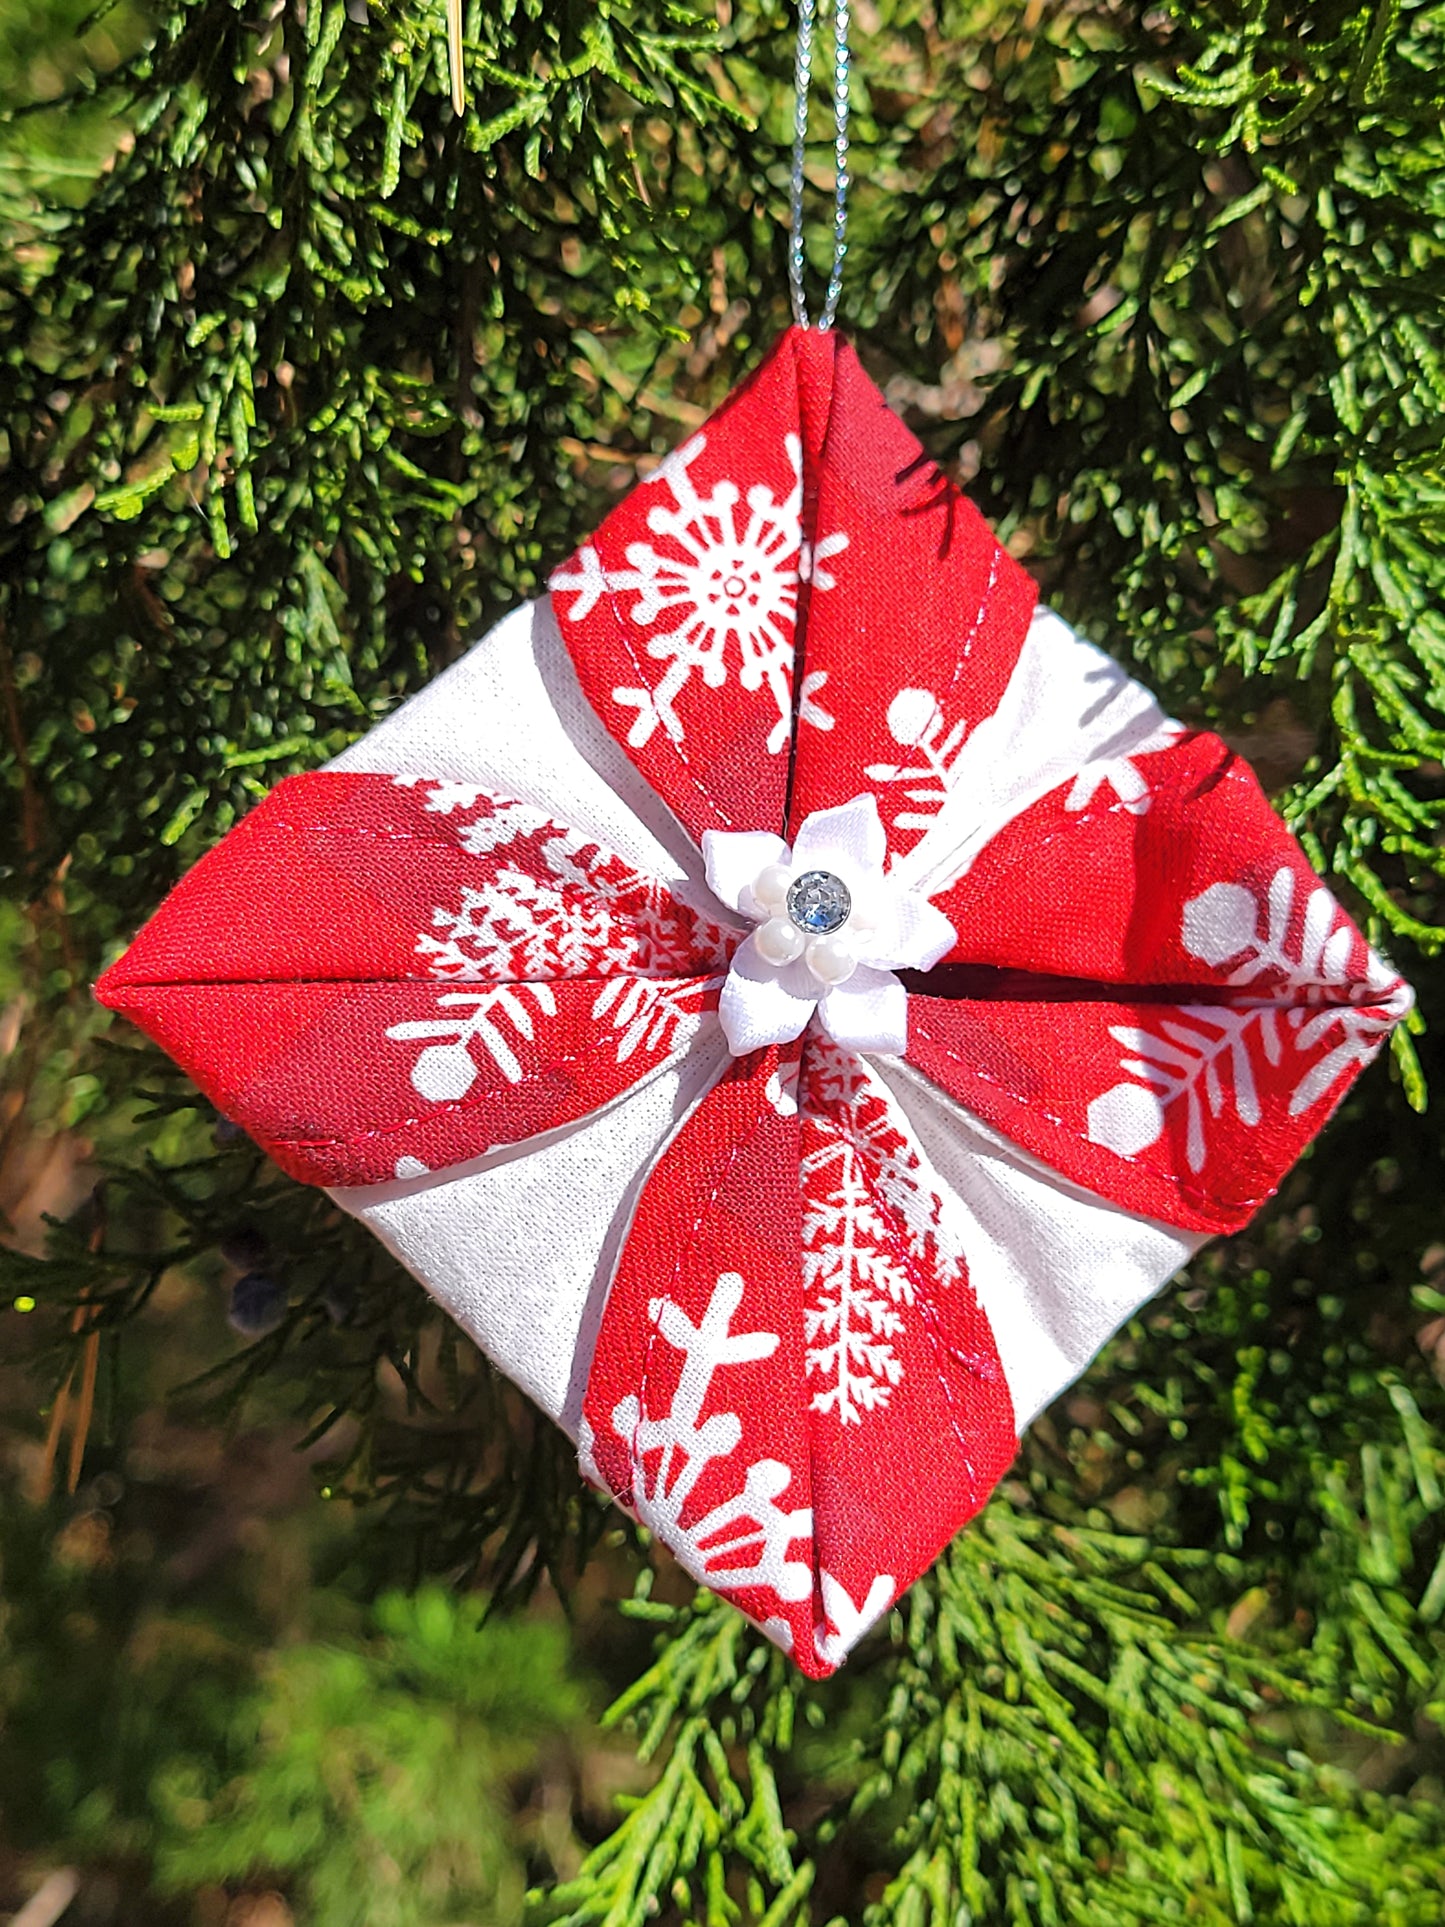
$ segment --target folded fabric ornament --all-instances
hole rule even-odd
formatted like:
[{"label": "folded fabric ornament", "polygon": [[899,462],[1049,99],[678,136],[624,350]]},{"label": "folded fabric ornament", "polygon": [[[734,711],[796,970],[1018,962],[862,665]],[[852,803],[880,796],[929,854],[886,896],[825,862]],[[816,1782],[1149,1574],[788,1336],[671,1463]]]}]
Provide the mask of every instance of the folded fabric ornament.
[{"label": "folded fabric ornament", "polygon": [[1036,603],[1032,583],[897,421],[836,334],[793,329],[707,425],[636,488],[531,604],[325,770],[285,781],[182,882],[100,986],[287,1170],[362,1218],[535,1401],[577,1439],[583,1468],[653,1531],[697,1579],[728,1595],[815,1676],[828,1672],[983,1502],[1014,1456],[1018,1432],[1207,1236],[1239,1227],[1268,1195],[1409,1004],[1408,988],[1368,947],[1225,744],[1168,721],[1145,690]]}]

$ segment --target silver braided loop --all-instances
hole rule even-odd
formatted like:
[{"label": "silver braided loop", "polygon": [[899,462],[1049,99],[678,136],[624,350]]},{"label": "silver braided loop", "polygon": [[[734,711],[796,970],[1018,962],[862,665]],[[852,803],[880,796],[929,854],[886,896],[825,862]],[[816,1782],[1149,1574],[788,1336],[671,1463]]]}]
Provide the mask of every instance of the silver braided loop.
[{"label": "silver braided loop", "polygon": [[[795,63],[794,135],[791,175],[791,233],[789,255],[789,281],[794,319],[800,327],[809,327],[804,281],[805,266],[803,201],[807,129],[817,0],[799,0]],[[825,331],[833,325],[841,292],[843,264],[846,251],[850,53],[849,48],[850,0],[834,0],[834,54],[833,97],[835,173],[832,265],[818,328]]]}]

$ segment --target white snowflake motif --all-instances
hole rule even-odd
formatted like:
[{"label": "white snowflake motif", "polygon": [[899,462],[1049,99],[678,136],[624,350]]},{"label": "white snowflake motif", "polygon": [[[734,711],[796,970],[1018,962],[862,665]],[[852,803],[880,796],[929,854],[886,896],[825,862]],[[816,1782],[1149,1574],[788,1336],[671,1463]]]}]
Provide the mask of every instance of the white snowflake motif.
[{"label": "white snowflake motif", "polygon": [[462,783],[449,780],[424,778],[416,775],[396,775],[391,779],[396,787],[423,791],[424,807],[428,813],[449,816],[459,810],[474,810],[487,792],[482,786]]},{"label": "white snowflake motif", "polygon": [[812,1410],[834,1416],[840,1425],[861,1424],[867,1414],[884,1408],[905,1374],[892,1341],[905,1331],[917,1294],[917,1264],[942,1287],[956,1283],[962,1269],[962,1252],[946,1237],[939,1200],[906,1136],[860,1060],[819,1038],[810,1040],[803,1175],[803,1262],[807,1375],[822,1382],[811,1398]]},{"label": "white snowflake motif", "polygon": [[[1128,1051],[1119,1068],[1141,1082],[1118,1084],[1092,1101],[1087,1112],[1090,1139],[1122,1156],[1133,1157],[1159,1140],[1172,1105],[1185,1103],[1187,1161],[1192,1172],[1202,1171],[1208,1157],[1208,1122],[1231,1107],[1239,1122],[1251,1128],[1261,1121],[1257,1060],[1279,1069],[1290,1044],[1297,1053],[1309,1053],[1334,1032],[1340,1040],[1295,1079],[1287,1112],[1297,1117],[1326,1095],[1343,1074],[1372,1060],[1391,1027],[1413,1001],[1408,986],[1355,933],[1328,888],[1316,884],[1305,899],[1298,936],[1289,936],[1298,878],[1289,866],[1280,867],[1268,888],[1262,936],[1256,894],[1236,883],[1215,883],[1184,906],[1181,938],[1188,953],[1217,968],[1234,962],[1225,984],[1258,991],[1229,1003],[1180,1005],[1152,1029],[1113,1025],[1109,1034]],[[1362,974],[1356,967],[1356,949],[1366,949]]]},{"label": "white snowflake motif", "polygon": [[447,1040],[428,1044],[418,1055],[411,1072],[411,1082],[419,1094],[431,1102],[454,1102],[465,1097],[479,1074],[472,1047],[480,1047],[510,1084],[521,1081],[523,1071],[509,1033],[529,1043],[535,1038],[535,1015],[550,1017],[556,1014],[555,995],[546,983],[500,984],[479,992],[453,992],[438,997],[438,1007],[456,1009],[456,1016],[410,1021],[388,1028],[386,1038],[396,1041]]},{"label": "white snowflake motif", "polygon": [[[792,729],[792,676],[799,582],[810,576],[815,591],[836,587],[835,577],[820,564],[847,549],[847,535],[833,532],[810,547],[802,540],[802,446],[796,434],[784,439],[793,482],[781,500],[762,482],[746,489],[746,517],[738,513],[744,494],[732,479],[719,479],[707,495],[700,492],[690,471],[708,444],[699,434],[674,451],[647,480],[668,490],[674,505],[655,504],[648,513],[647,527],[660,542],[631,542],[623,569],[606,570],[591,545],[580,550],[575,570],[560,570],[550,579],[553,593],[574,595],[570,620],[585,620],[605,593],[635,594],[630,620],[641,628],[672,618],[674,626],[648,639],[647,654],[668,665],[654,688],[617,686],[612,700],[638,712],[627,739],[630,748],[644,747],[659,726],[676,743],[685,737],[675,703],[695,672],[709,689],[724,687],[731,662],[744,692],[769,689],[778,715],[767,742],[772,754],[784,750]],[[799,718],[826,730],[834,721],[816,701],[824,676],[807,676],[801,695]]]},{"label": "white snowflake motif", "polygon": [[[818,1657],[830,1668],[837,1668],[893,1602],[897,1592],[897,1581],[889,1574],[874,1575],[859,1607],[844,1584],[831,1572],[819,1570],[819,1604],[813,1635],[813,1644]],[[760,1621],[760,1630],[784,1651],[792,1654],[795,1644],[792,1626],[779,1615]]]},{"label": "white snowflake motif", "polygon": [[787,1119],[797,1116],[799,1110],[798,1093],[801,1065],[799,1058],[780,1062],[765,1084],[765,1098],[779,1117]]},{"label": "white snowflake motif", "polygon": [[1064,801],[1065,811],[1078,812],[1088,807],[1100,790],[1107,787],[1113,790],[1119,807],[1135,817],[1148,813],[1152,801],[1147,776],[1138,768],[1136,759],[1161,752],[1174,746],[1186,732],[1184,726],[1172,720],[1166,720],[1124,755],[1101,758],[1085,764],[1079,771]]},{"label": "white snowflake motif", "polygon": [[[829,1572],[820,1572],[821,1616],[815,1629],[814,1644],[819,1657],[828,1665],[839,1667],[857,1643],[893,1602],[897,1589],[896,1580],[889,1574],[875,1575],[861,1605],[857,1605],[844,1585]],[[836,1630],[828,1632],[829,1623]]]},{"label": "white snowflake motif", "polygon": [[900,689],[889,705],[886,718],[890,735],[897,744],[913,752],[912,759],[902,764],[880,763],[867,766],[868,778],[882,784],[905,784],[905,801],[922,807],[900,809],[892,819],[898,832],[924,832],[931,828],[956,779],[956,765],[970,726],[964,718],[948,726],[939,699],[927,689],[908,687]]},{"label": "white snowflake motif", "polygon": [[[695,1518],[686,1518],[693,1493],[711,1464],[733,1458],[742,1440],[742,1421],[735,1411],[716,1411],[703,1418],[716,1375],[727,1367],[771,1358],[781,1341],[775,1332],[732,1332],[731,1324],[744,1299],[744,1280],[735,1272],[718,1278],[702,1320],[696,1325],[671,1298],[652,1299],[648,1316],[661,1338],[685,1359],[669,1411],[661,1417],[646,1416],[635,1394],[620,1400],[611,1414],[612,1430],[627,1448],[632,1471],[631,1510],[698,1582],[720,1591],[757,1587],[770,1588],[782,1602],[795,1603],[811,1597],[813,1581],[809,1561],[787,1556],[793,1543],[812,1540],[812,1508],[783,1509],[777,1503],[794,1479],[792,1469],[778,1460],[760,1459],[735,1468],[740,1475],[731,1495]],[[595,1459],[595,1442],[584,1423],[578,1456],[585,1474],[606,1488]]]},{"label": "white snowflake motif", "polygon": [[[714,923],[680,907],[665,881],[635,869],[585,837],[557,823],[539,806],[501,797],[471,786],[431,781],[426,799],[428,812],[468,817],[452,826],[462,849],[479,860],[479,887],[465,886],[455,907],[434,907],[431,932],[422,932],[416,946],[434,976],[462,980],[526,980],[588,975],[689,973],[696,950],[725,961],[728,939]],[[398,778],[398,783],[415,788],[418,778]]]},{"label": "white snowflake motif", "polygon": [[[886,718],[892,740],[912,752],[911,760],[901,763],[878,763],[867,766],[867,776],[879,784],[902,784],[907,805],[893,816],[894,831],[922,833],[931,829],[961,774],[962,753],[971,731],[966,718],[948,725],[941,701],[929,690],[905,686],[889,705]],[[1170,748],[1185,732],[1183,726],[1168,719],[1125,754],[1099,758],[1080,767],[1063,802],[1067,812],[1079,812],[1088,806],[1102,789],[1112,789],[1120,807],[1132,815],[1146,814],[1152,801],[1147,778],[1135,760]]]},{"label": "white snowflake motif", "polygon": [[622,1065],[641,1048],[652,1054],[674,1054],[697,1023],[706,993],[722,984],[722,977],[676,981],[618,976],[607,980],[591,1009],[592,1020],[607,1023],[615,1039],[617,1064]]},{"label": "white snowflake motif", "polygon": [[[479,1075],[474,1052],[488,1056],[509,1083],[522,1080],[517,1042],[534,1042],[537,1019],[556,1017],[555,980],[593,977],[606,979],[591,1012],[611,1029],[619,1065],[639,1051],[672,1054],[697,1024],[703,995],[723,980],[694,975],[698,954],[726,965],[728,939],[714,923],[680,907],[667,886],[555,822],[539,806],[499,797],[475,786],[426,780],[424,788],[427,812],[457,819],[451,826],[461,847],[478,860],[479,886],[464,885],[454,907],[434,906],[431,930],[419,933],[416,947],[434,977],[489,986],[477,992],[452,992],[438,997],[438,1018],[408,1021],[384,1033],[395,1042],[438,1039],[419,1054],[410,1075],[414,1089],[434,1102],[463,1098]],[[402,787],[423,788],[423,779],[397,778]]]}]

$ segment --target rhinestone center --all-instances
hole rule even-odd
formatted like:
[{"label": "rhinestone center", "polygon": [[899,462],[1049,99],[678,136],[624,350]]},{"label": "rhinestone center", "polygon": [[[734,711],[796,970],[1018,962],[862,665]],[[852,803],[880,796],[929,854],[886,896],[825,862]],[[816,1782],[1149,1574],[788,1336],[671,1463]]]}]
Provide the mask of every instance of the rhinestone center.
[{"label": "rhinestone center", "polygon": [[786,902],[788,917],[797,928],[811,935],[829,934],[837,930],[847,921],[852,907],[850,893],[840,878],[829,872],[814,869],[799,876],[789,886]]}]

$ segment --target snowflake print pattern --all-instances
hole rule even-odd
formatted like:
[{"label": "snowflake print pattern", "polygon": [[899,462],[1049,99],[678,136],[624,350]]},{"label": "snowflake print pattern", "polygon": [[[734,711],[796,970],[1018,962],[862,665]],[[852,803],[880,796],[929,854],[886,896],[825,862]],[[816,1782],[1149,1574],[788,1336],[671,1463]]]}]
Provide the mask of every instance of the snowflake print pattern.
[{"label": "snowflake print pattern", "polygon": [[890,735],[899,746],[912,752],[911,759],[902,763],[875,763],[865,767],[870,780],[884,785],[902,784],[907,807],[899,809],[893,819],[894,832],[921,834],[931,828],[954,783],[957,758],[968,733],[968,724],[963,718],[948,726],[939,699],[927,689],[908,687],[900,689],[889,705],[886,719]]},{"label": "snowflake print pattern", "polygon": [[[611,697],[620,706],[638,711],[627,737],[629,748],[644,748],[659,727],[676,743],[686,731],[676,703],[695,674],[708,689],[721,689],[733,672],[743,692],[769,691],[777,714],[766,745],[774,755],[786,748],[792,725],[792,677],[799,585],[808,576],[818,592],[836,587],[836,576],[822,565],[847,549],[847,535],[836,531],[809,549],[801,536],[802,458],[798,435],[784,438],[792,483],[781,499],[763,482],[743,490],[726,476],[704,493],[691,472],[707,446],[706,436],[695,436],[661,463],[647,483],[667,489],[672,504],[654,503],[646,518],[652,541],[633,541],[626,549],[626,567],[608,570],[592,547],[583,547],[574,570],[559,571],[551,580],[553,593],[573,595],[569,621],[584,621],[605,594],[632,596],[630,622],[645,630],[667,623],[647,640],[647,654],[668,665],[654,688],[616,686]],[[800,719],[828,729],[832,720],[818,704],[816,680],[805,688]]]},{"label": "snowflake print pattern", "polygon": [[725,964],[736,938],[677,900],[667,885],[560,825],[536,807],[456,785],[435,785],[425,807],[453,818],[460,847],[478,860],[476,885],[464,885],[456,904],[433,908],[432,928],[418,935],[417,949],[431,975],[455,980],[536,981],[579,976],[691,977],[700,965]]},{"label": "snowflake print pattern", "polygon": [[640,1049],[651,1054],[668,1055],[676,1051],[723,981],[721,976],[673,981],[620,977],[612,978],[604,985],[591,1009],[592,1021],[607,1024],[615,1040],[616,1061],[623,1065]]},{"label": "snowflake print pattern", "polygon": [[[619,1502],[664,1543],[695,1580],[719,1591],[758,1587],[770,1589],[782,1602],[796,1604],[812,1595],[812,1573],[807,1559],[788,1556],[795,1542],[811,1540],[813,1521],[811,1507],[783,1508],[778,1503],[795,1479],[791,1467],[771,1457],[736,1465],[733,1492],[698,1514],[689,1501],[712,1463],[732,1461],[743,1439],[743,1423],[736,1411],[715,1409],[704,1416],[716,1375],[727,1367],[772,1358],[780,1344],[777,1333],[766,1331],[735,1332],[730,1328],[744,1298],[744,1280],[739,1273],[719,1275],[705,1312],[697,1324],[669,1297],[651,1300],[648,1320],[664,1343],[684,1358],[667,1413],[651,1417],[638,1396],[624,1397],[611,1412],[611,1429],[627,1450],[631,1479],[630,1490],[616,1492]],[[609,1483],[597,1465],[597,1441],[584,1421],[578,1455],[584,1473],[605,1490]]]},{"label": "snowflake print pattern", "polygon": [[479,1075],[472,1047],[482,1049],[509,1083],[519,1083],[524,1072],[515,1050],[516,1039],[531,1043],[536,1035],[535,1016],[556,1016],[555,996],[547,984],[502,984],[479,993],[453,992],[438,997],[438,1008],[458,1013],[433,1020],[412,1020],[389,1028],[385,1034],[392,1041],[445,1040],[426,1044],[411,1069],[411,1082],[418,1093],[433,1103],[454,1102],[465,1098]]},{"label": "snowflake print pattern", "polygon": [[813,1409],[847,1427],[886,1407],[905,1374],[896,1347],[923,1289],[956,1284],[962,1270],[962,1252],[945,1231],[938,1196],[929,1183],[904,1126],[860,1060],[823,1037],[808,1040],[802,1150],[806,1365]]},{"label": "snowflake print pattern", "polygon": [[[325,769],[286,779],[212,850],[97,986],[102,1002],[133,1017],[282,1168],[366,1221],[526,1395],[579,1439],[584,1463],[678,1558],[821,1677],[989,1499],[1028,1423],[1200,1242],[1248,1221],[1406,1005],[1409,995],[1346,919],[1236,753],[1203,730],[1175,731],[1151,694],[1044,608],[1031,579],[911,438],[836,331],[792,329],[686,446],[619,499],[534,605],[516,609],[443,678]],[[841,818],[815,898],[854,926],[830,945],[781,914],[817,818]],[[722,974],[757,991],[754,1031],[723,1026]]]},{"label": "snowflake print pattern", "polygon": [[660,1063],[686,1046],[723,978],[709,967],[726,965],[735,938],[675,899],[667,885],[560,825],[536,806],[496,796],[475,786],[398,777],[398,786],[416,791],[428,813],[446,817],[461,849],[476,860],[476,884],[464,884],[454,905],[433,907],[431,928],[418,933],[416,949],[430,975],[455,983],[483,983],[481,991],[450,990],[438,997],[435,1017],[409,1019],[385,1030],[389,1042],[423,1044],[409,1072],[412,1088],[432,1104],[464,1101],[488,1060],[510,1085],[524,1080],[526,1047],[539,1043],[541,1025],[558,1020],[557,982],[595,977],[604,980],[590,1006],[591,1019],[609,1032],[615,1065]]},{"label": "snowflake print pattern", "polygon": [[840,1666],[854,1646],[891,1605],[897,1593],[897,1584],[891,1574],[875,1574],[860,1604],[856,1603],[842,1582],[827,1570],[819,1575],[822,1613],[815,1630],[815,1647],[820,1659],[832,1669]]},{"label": "snowflake print pattern", "polygon": [[1088,807],[1102,789],[1112,790],[1118,807],[1132,815],[1143,815],[1149,811],[1151,798],[1147,776],[1138,766],[1137,759],[1162,752],[1174,746],[1185,732],[1182,724],[1167,720],[1124,755],[1097,759],[1085,764],[1076,777],[1064,801],[1065,811],[1078,812]]},{"label": "snowflake print pattern", "polygon": [[[1119,1067],[1139,1082],[1116,1084],[1088,1105],[1090,1140],[1125,1157],[1134,1157],[1159,1140],[1173,1106],[1184,1105],[1186,1158],[1191,1172],[1202,1172],[1209,1156],[1209,1124],[1229,1111],[1246,1128],[1261,1123],[1261,1088],[1271,1073],[1282,1073],[1289,1084],[1288,1116],[1297,1117],[1328,1094],[1342,1078],[1370,1061],[1411,1000],[1407,987],[1364,942],[1328,889],[1312,882],[1296,917],[1297,873],[1289,866],[1278,867],[1265,893],[1263,933],[1257,894],[1239,883],[1218,882],[1184,904],[1181,938],[1187,953],[1227,973],[1222,981],[1243,994],[1227,1003],[1181,1004],[1152,1027],[1110,1026],[1110,1035],[1128,1052]],[[1284,1070],[1288,1053],[1297,1059],[1296,1071]]]},{"label": "snowflake print pattern", "polygon": [[[962,752],[971,731],[965,718],[949,724],[939,699],[926,688],[901,688],[889,706],[886,719],[890,735],[899,746],[911,752],[910,760],[900,763],[877,763],[866,766],[867,777],[880,785],[902,785],[906,805],[893,816],[894,833],[920,835],[933,827],[959,776]],[[1131,815],[1146,814],[1152,803],[1148,779],[1136,760],[1171,748],[1185,732],[1182,725],[1167,720],[1124,755],[1098,758],[1081,766],[1064,800],[1064,808],[1072,813],[1086,809],[1102,791],[1112,791],[1118,806]]]}]

